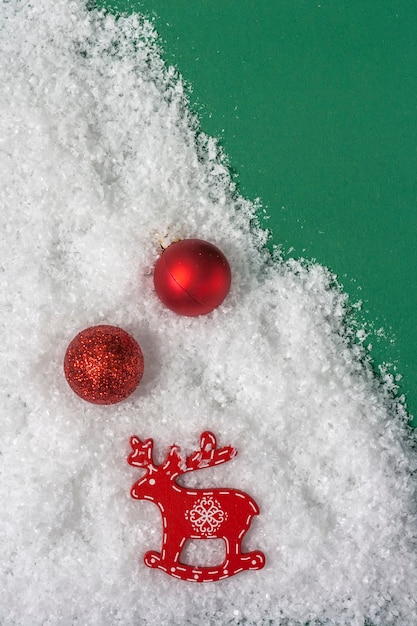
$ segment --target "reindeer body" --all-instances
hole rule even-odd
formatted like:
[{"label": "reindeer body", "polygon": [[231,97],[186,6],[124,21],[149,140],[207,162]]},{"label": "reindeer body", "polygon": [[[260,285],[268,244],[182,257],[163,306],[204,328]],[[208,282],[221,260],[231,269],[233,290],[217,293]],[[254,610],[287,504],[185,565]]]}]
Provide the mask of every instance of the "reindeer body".
[{"label": "reindeer body", "polygon": [[[149,567],[161,569],[171,575],[186,580],[205,582],[226,578],[246,569],[261,569],[266,561],[262,552],[242,554],[241,545],[243,537],[250,525],[253,516],[259,513],[258,505],[246,493],[232,489],[188,489],[177,484],[176,479],[181,473],[222,463],[236,456],[236,450],[230,447],[216,449],[216,440],[213,434],[205,432],[200,437],[200,450],[183,461],[176,446],[172,446],[165,462],[157,467],[152,462],[152,439],[142,443],[136,436],[131,439],[133,452],[127,460],[132,466],[147,467],[147,474],[133,485],[131,492],[132,498],[148,500],[155,503],[160,508],[163,524],[163,536],[161,553],[150,551],[145,554],[145,562]],[[226,548],[226,556],[224,562],[218,567],[194,567],[180,562],[182,548],[188,539],[212,539],[219,538],[224,540]]]}]

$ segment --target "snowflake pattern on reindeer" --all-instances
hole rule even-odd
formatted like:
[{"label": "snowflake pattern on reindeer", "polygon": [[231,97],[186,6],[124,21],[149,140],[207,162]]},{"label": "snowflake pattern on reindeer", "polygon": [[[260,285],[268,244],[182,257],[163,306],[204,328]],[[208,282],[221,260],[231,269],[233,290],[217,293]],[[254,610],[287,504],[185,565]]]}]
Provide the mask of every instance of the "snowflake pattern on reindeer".
[{"label": "snowflake pattern on reindeer", "polygon": [[[161,511],[163,526],[162,552],[148,551],[143,559],[148,567],[160,569],[172,576],[184,580],[198,582],[209,582],[224,579],[243,571],[261,569],[265,563],[265,556],[260,550],[242,554],[241,547],[243,538],[250,526],[252,517],[259,514],[259,509],[255,501],[245,493],[234,489],[187,489],[177,484],[176,479],[183,473],[214,466],[228,461],[236,456],[237,450],[229,446],[217,448],[216,436],[209,432],[203,432],[200,437],[200,449],[187,457],[182,458],[178,446],[171,446],[166,459],[161,465],[155,465],[153,461],[153,439],[142,442],[137,436],[130,439],[132,451],[127,460],[130,465],[146,469],[146,474],[133,485],[130,495],[135,499],[143,499],[155,503]],[[226,553],[223,563],[217,567],[195,566],[184,564],[180,560],[182,549],[188,539],[220,538],[225,541]]]},{"label": "snowflake pattern on reindeer", "polygon": [[202,536],[206,536],[208,537],[215,533],[215,532],[227,518],[228,514],[221,509],[219,503],[210,496],[204,496],[194,504],[193,508],[185,513],[185,518],[190,520],[194,530],[201,533]]}]

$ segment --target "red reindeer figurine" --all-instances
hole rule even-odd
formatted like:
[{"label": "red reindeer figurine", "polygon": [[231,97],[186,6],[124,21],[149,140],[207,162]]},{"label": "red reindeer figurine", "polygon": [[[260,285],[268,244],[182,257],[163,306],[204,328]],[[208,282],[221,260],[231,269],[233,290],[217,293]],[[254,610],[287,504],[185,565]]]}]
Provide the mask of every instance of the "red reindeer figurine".
[{"label": "red reindeer figurine", "polygon": [[[260,512],[257,505],[246,493],[232,489],[195,490],[182,487],[175,480],[183,473],[217,465],[228,461],[237,455],[237,450],[229,446],[217,449],[215,436],[209,432],[202,432],[200,439],[200,449],[186,458],[181,457],[178,446],[171,446],[166,459],[161,465],[155,465],[152,460],[153,440],[149,439],[143,442],[135,436],[130,439],[132,450],[127,462],[134,467],[146,468],[146,474],[132,486],[131,493],[132,498],[148,500],[155,503],[161,511],[163,524],[162,552],[148,551],[143,559],[149,568],[159,568],[174,577],[189,581],[202,582],[217,581],[231,576],[245,570],[259,570],[266,564],[264,554],[259,551],[241,553],[242,540],[250,525],[252,517]],[[223,563],[217,567],[197,567],[180,563],[181,550],[188,539],[211,539],[223,538],[226,548],[226,555]]]}]

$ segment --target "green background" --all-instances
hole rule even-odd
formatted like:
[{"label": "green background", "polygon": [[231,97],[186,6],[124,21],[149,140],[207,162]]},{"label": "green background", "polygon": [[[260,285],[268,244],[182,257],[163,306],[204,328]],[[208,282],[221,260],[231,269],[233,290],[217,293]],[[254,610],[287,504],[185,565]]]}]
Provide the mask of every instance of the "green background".
[{"label": "green background", "polygon": [[[160,36],[166,62],[176,66],[189,86],[192,105],[200,116],[202,130],[219,139],[237,176],[240,191],[251,200],[259,198],[266,213],[265,225],[272,230],[273,242],[283,246],[284,255],[318,261],[335,272],[352,302],[363,300],[361,316],[371,331],[364,345],[373,344],[370,353],[376,366],[390,362],[390,372],[401,374],[400,393],[405,393],[410,413],[417,416],[417,349],[415,312],[417,308],[417,88],[417,2],[413,0],[327,0],[259,0],[100,0],[100,6],[122,11],[138,10],[153,19]],[[384,327],[386,337],[376,331]]]}]

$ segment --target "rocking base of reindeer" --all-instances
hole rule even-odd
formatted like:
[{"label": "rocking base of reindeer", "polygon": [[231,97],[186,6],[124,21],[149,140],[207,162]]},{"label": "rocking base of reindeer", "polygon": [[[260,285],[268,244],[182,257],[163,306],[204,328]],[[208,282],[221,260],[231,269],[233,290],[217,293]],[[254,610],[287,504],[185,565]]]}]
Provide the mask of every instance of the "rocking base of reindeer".
[{"label": "rocking base of reindeer", "polygon": [[154,551],[148,551],[144,557],[144,562],[148,567],[159,569],[176,578],[192,582],[213,582],[228,578],[243,571],[250,570],[257,570],[263,568],[265,562],[265,558],[263,553],[259,551],[255,551],[245,554],[236,555],[236,560],[226,558],[220,566],[216,567],[197,567],[180,563],[173,565],[162,560],[161,553]]}]

